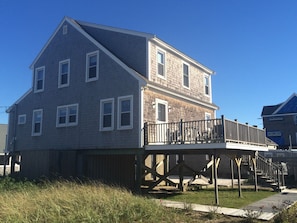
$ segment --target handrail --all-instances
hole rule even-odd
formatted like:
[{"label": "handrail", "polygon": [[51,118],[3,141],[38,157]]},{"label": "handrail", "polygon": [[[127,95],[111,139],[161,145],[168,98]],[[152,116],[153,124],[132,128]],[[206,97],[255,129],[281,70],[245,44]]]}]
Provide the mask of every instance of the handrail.
[{"label": "handrail", "polygon": [[284,172],[283,168],[281,164],[273,163],[271,159],[268,159],[258,154],[257,157],[257,169],[261,171],[262,175],[263,174],[270,179],[277,183],[278,188],[280,188],[280,186],[285,186],[284,177]]},{"label": "handrail", "polygon": [[186,121],[180,120],[179,122],[165,123],[153,124],[155,123],[145,123],[144,128],[144,141],[145,145],[154,144],[181,144],[188,143],[186,144],[209,143],[218,143],[229,142],[266,146],[266,135],[265,130],[259,129],[255,127],[245,124],[241,124],[236,121],[226,120],[223,115],[221,118],[215,119],[211,119],[191,121]]}]

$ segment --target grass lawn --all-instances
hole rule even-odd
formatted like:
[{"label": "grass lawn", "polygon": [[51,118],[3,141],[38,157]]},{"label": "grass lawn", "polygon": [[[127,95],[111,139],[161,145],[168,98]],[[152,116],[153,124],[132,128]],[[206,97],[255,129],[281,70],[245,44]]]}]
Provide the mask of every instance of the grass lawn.
[{"label": "grass lawn", "polygon": [[[257,192],[251,189],[242,189],[242,196],[243,197],[239,198],[238,191],[237,189],[229,189],[223,188],[225,189],[219,189],[219,205],[223,207],[236,208],[241,208],[249,204],[270,196],[276,194],[276,192],[261,190]],[[207,205],[215,205],[215,196],[214,189],[203,189],[196,191],[190,191],[179,194],[170,195],[164,199],[167,199],[165,200],[179,201],[187,203],[193,203]]]}]

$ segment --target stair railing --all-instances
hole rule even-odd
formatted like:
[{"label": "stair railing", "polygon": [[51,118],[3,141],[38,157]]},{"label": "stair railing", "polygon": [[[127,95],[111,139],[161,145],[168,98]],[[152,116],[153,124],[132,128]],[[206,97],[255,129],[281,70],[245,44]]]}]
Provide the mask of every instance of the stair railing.
[{"label": "stair railing", "polygon": [[273,164],[272,159],[268,159],[258,154],[257,157],[257,170],[262,172],[260,173],[276,183],[277,183],[277,187],[280,188],[281,186],[285,186],[284,177],[284,172],[283,168],[281,164],[274,163]]}]

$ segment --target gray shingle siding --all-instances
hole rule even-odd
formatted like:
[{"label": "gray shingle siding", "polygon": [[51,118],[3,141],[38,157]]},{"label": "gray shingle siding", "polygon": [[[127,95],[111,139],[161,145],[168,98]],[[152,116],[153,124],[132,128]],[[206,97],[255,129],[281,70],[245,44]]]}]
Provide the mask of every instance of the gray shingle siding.
[{"label": "gray shingle siding", "polygon": [[141,74],[146,76],[147,70],[146,58],[147,56],[147,39],[144,37],[133,35],[106,30],[96,28],[84,25],[81,27],[85,30],[94,38],[131,68],[135,70]]},{"label": "gray shingle siding", "polygon": [[[68,25],[68,35],[63,35],[61,30],[59,30],[35,63],[33,73],[35,69],[41,66],[45,66],[45,82],[44,91],[39,93],[32,92],[19,102],[16,109],[12,109],[10,115],[13,122],[15,116],[13,112],[17,111],[17,115],[26,114],[27,122],[23,125],[16,125],[15,133],[11,132],[10,140],[16,134],[15,150],[50,149],[77,149],[100,148],[137,148],[139,140],[138,118],[139,110],[139,86],[138,81],[134,78],[122,67],[70,25]],[[133,129],[117,131],[117,101],[120,96],[133,95]],[[100,99],[114,98],[114,131],[99,132],[100,104]],[[57,106],[65,105],[78,104],[78,125],[69,127],[56,127],[56,122]],[[86,54],[97,50],[99,51],[99,80],[86,83]],[[59,62],[66,59],[70,59],[70,87],[58,88],[58,76]],[[41,136],[32,136],[32,113],[34,109],[43,109],[42,132]]]}]

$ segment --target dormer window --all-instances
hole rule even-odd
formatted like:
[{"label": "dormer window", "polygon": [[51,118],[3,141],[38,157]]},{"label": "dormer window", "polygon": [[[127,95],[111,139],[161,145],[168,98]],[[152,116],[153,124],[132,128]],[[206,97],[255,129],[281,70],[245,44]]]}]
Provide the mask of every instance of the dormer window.
[{"label": "dormer window", "polygon": [[89,53],[87,54],[86,59],[86,82],[94,81],[98,79],[99,73],[99,51],[94,51],[96,52]]},{"label": "dormer window", "polygon": [[40,92],[44,90],[44,86],[45,72],[45,67],[43,66],[44,67],[40,67],[35,69],[34,80],[34,91],[35,93]]}]

